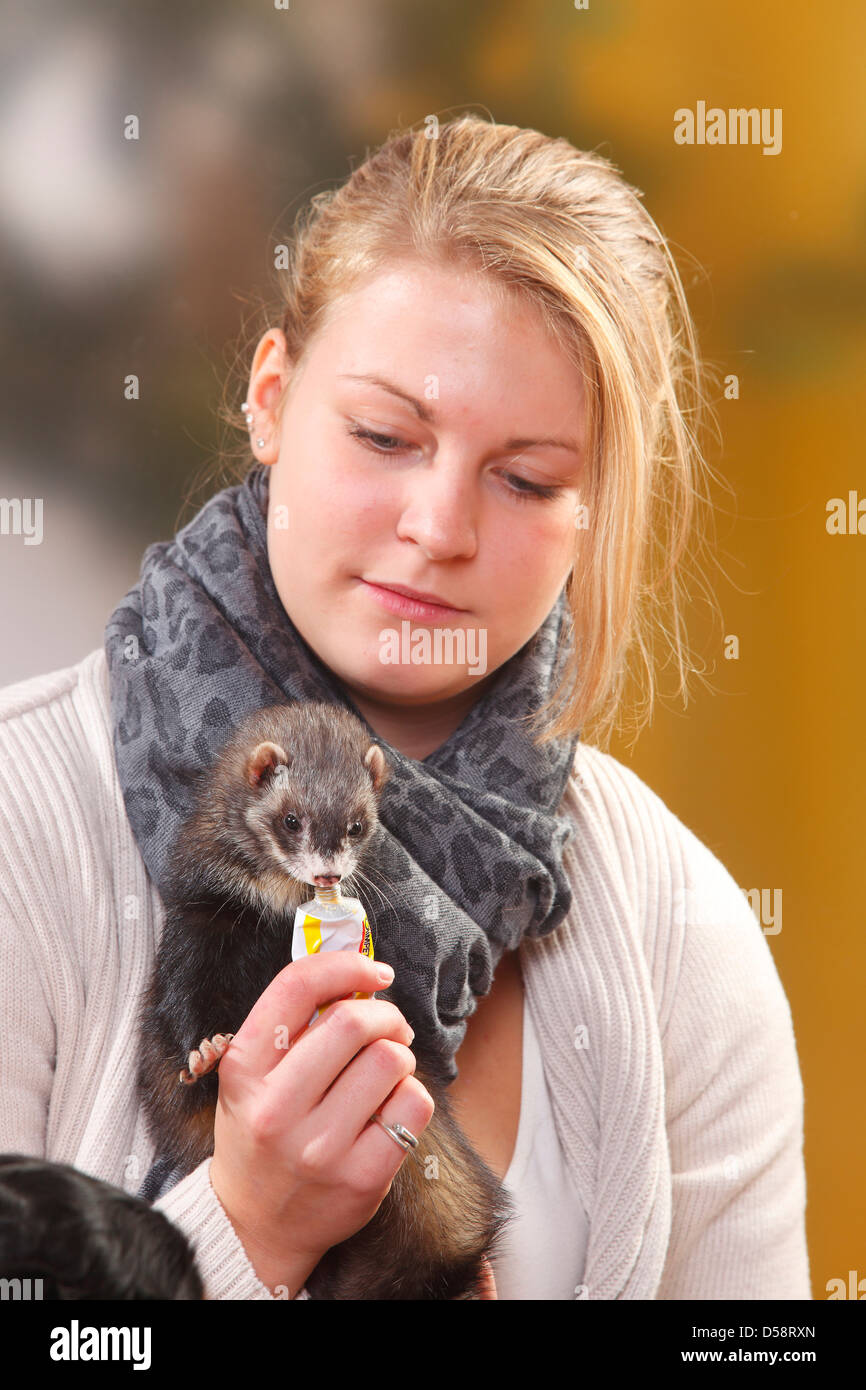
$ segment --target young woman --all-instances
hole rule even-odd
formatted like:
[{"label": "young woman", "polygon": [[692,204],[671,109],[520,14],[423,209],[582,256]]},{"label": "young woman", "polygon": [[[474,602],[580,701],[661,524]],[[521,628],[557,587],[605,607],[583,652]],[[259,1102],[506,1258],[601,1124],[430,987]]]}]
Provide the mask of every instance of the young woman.
[{"label": "young woman", "polygon": [[[110,618],[105,645],[76,665],[0,692],[0,910],[4,1020],[0,1146],[62,1160],[135,1192],[154,1157],[135,1096],[136,1012],[163,922],[159,889],[167,848],[187,806],[188,782],[248,710],[286,697],[343,700],[365,719],[400,773],[381,813],[394,872],[376,876],[377,957],[396,969],[388,999],[348,1001],[352,991],[383,989],[370,961],[328,955],[287,966],[262,995],[221,1062],[214,1156],[154,1203],[193,1241],[208,1298],[296,1297],[324,1251],[364,1226],[378,1207],[405,1155],[371,1114],[422,1135],[433,1103],[413,1074],[412,1029],[441,1056],[462,1128],[514,1196],[516,1209],[488,1294],[508,1299],[810,1298],[802,1137],[803,1097],[790,1011],[762,930],[727,870],[632,772],[585,738],[585,725],[610,726],[633,655],[651,679],[653,631],[670,641],[683,683],[689,662],[682,636],[681,571],[700,495],[700,451],[686,416],[700,407],[700,366],[681,283],[663,236],[610,162],[542,134],[465,116],[437,130],[395,134],[335,192],[316,196],[294,239],[280,321],[257,342],[241,410],[249,436],[241,481],[217,494],[174,540],[146,551],[140,581]],[[301,1038],[313,1004],[344,998]],[[278,1022],[298,1039],[289,1052],[274,1049]]]}]

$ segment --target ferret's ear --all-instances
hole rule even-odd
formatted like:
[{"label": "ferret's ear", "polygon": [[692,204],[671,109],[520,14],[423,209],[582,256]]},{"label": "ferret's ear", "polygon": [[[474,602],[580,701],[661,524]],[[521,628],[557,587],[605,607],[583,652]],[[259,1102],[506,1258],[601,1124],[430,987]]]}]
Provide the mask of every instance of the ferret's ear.
[{"label": "ferret's ear", "polygon": [[290,760],[283,748],[271,742],[263,742],[256,747],[249,757],[246,764],[246,774],[247,780],[252,787],[259,787],[270,775],[277,776],[281,770],[287,768]]},{"label": "ferret's ear", "polygon": [[377,744],[372,743],[364,756],[364,763],[370,773],[374,790],[378,795],[390,775],[390,770],[381,747]]}]

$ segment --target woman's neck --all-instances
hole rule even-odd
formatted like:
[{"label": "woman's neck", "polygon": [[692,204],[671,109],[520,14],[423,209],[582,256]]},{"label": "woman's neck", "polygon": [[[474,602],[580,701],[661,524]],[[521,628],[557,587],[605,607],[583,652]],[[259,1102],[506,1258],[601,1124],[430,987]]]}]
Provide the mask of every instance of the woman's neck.
[{"label": "woman's neck", "polygon": [[378,736],[407,757],[421,761],[442,745],[457,728],[487,688],[489,678],[452,697],[428,704],[394,704],[356,691],[343,682],[353,702]]}]

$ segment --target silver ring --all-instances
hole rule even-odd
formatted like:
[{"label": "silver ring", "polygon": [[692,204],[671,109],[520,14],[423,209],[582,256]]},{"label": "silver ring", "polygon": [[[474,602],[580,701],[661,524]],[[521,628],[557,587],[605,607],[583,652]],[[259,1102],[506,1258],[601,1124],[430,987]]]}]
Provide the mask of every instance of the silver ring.
[{"label": "silver ring", "polygon": [[377,1112],[370,1118],[376,1121],[395,1142],[399,1144],[402,1149],[417,1148],[419,1142],[416,1136],[404,1126],[398,1122],[393,1126],[388,1125]]}]

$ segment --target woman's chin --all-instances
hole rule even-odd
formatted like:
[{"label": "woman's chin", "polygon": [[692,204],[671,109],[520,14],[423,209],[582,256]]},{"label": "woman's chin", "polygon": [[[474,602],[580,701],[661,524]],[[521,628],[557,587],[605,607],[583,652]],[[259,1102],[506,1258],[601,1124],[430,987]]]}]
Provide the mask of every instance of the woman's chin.
[{"label": "woman's chin", "polygon": [[379,660],[377,653],[358,660],[347,669],[345,662],[340,676],[350,688],[354,686],[368,698],[400,703],[431,704],[459,696],[479,684],[479,677],[469,673],[465,667],[435,667],[430,665],[388,664]]}]

